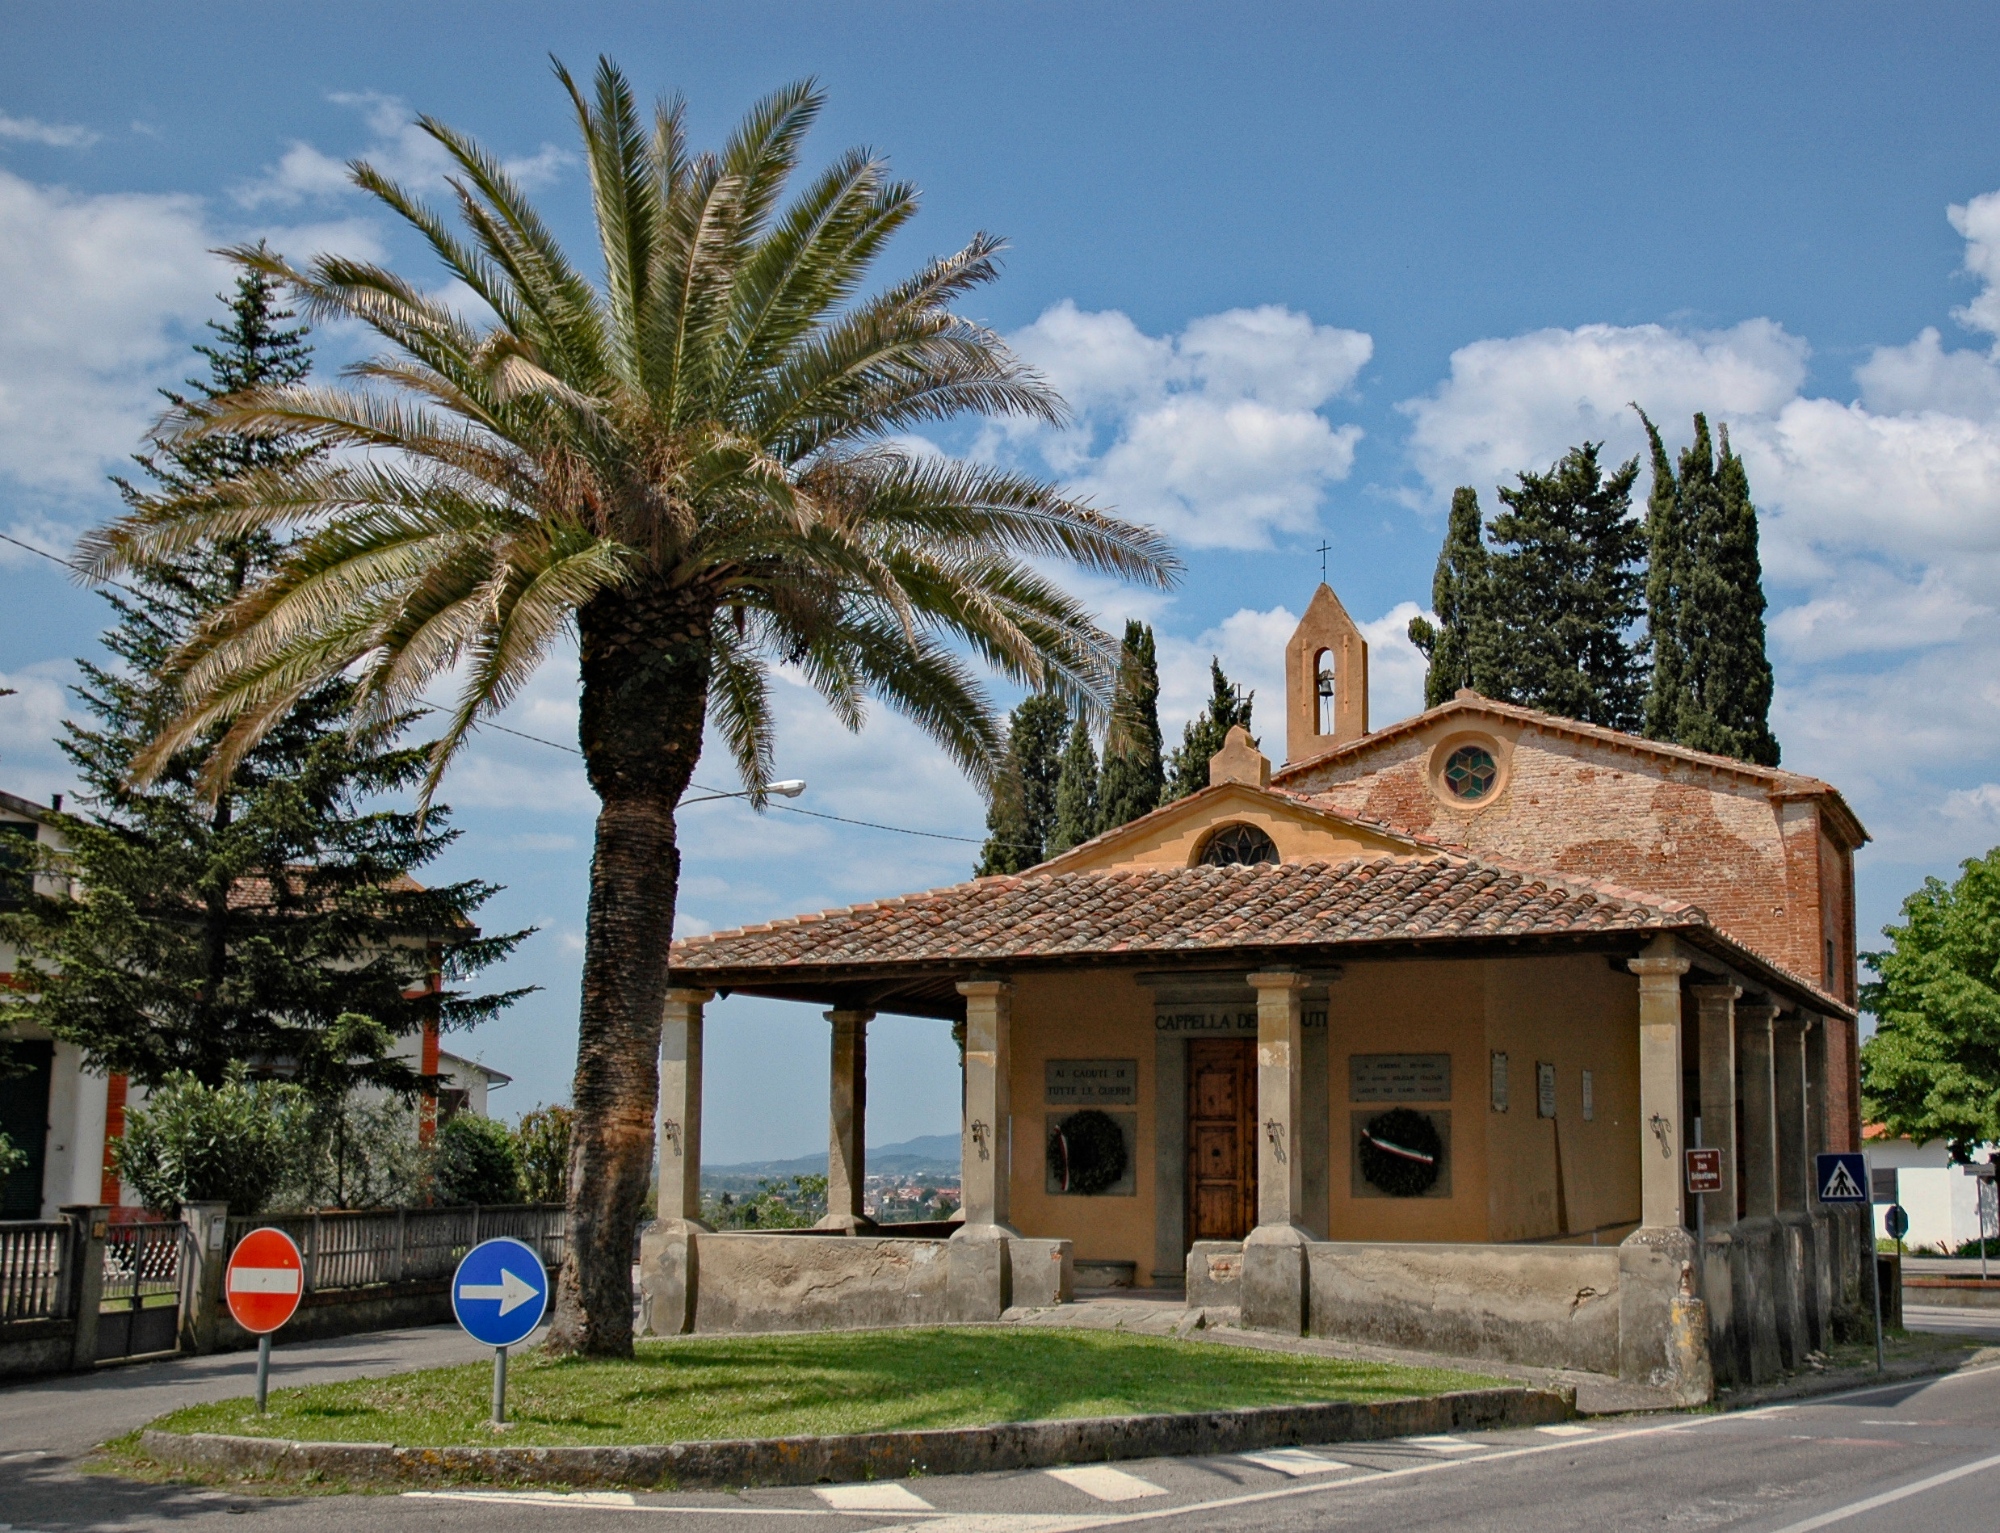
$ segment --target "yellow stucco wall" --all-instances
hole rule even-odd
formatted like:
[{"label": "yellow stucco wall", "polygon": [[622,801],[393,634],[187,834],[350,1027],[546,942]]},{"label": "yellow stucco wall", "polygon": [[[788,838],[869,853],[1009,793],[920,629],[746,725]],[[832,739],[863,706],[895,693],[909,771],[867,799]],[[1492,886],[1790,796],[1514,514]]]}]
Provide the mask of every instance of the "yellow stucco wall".
[{"label": "yellow stucco wall", "polygon": [[[1329,988],[1327,1229],[1333,1240],[1470,1241],[1560,1240],[1583,1239],[1602,1226],[1607,1240],[1638,1213],[1640,1156],[1636,981],[1599,954],[1488,960],[1417,960],[1349,964]],[[1078,1260],[1130,1260],[1143,1286],[1155,1260],[1156,1043],[1152,994],[1128,971],[1020,976],[1013,1008],[1011,1089],[1014,1127],[1010,1191],[1013,1225],[1027,1235],[1071,1239]],[[1402,1200],[1352,1194],[1351,1115],[1384,1106],[1351,1102],[1349,1056],[1356,1053],[1450,1053],[1452,1099],[1411,1105],[1451,1113],[1451,1195]],[[1050,1196],[1044,1182],[1045,1064],[1051,1058],[1131,1058],[1137,1066],[1134,1196]],[[1490,1106],[1491,1051],[1507,1051],[1510,1068],[1509,1111],[1497,1113]],[[1537,1117],[1536,1063],[1556,1065],[1557,1119]],[[1581,1071],[1593,1072],[1594,1118],[1583,1120]]]},{"label": "yellow stucco wall", "polygon": [[[1071,1239],[1078,1260],[1125,1260],[1135,1262],[1139,1283],[1148,1283],[1153,1260],[1155,1181],[1155,1049],[1152,996],[1126,971],[1087,972],[1023,976],[1018,979],[1013,1008],[1011,1089],[1013,1140],[1010,1192],[1013,1227],[1035,1237]],[[1135,1195],[1053,1196],[1046,1193],[1044,1134],[1046,1061],[1052,1058],[1118,1058],[1138,1061],[1139,1102],[1137,1111]]]},{"label": "yellow stucco wall", "polygon": [[1129,867],[1186,867],[1193,863],[1206,836],[1219,825],[1241,822],[1255,825],[1271,837],[1283,861],[1337,861],[1358,856],[1419,854],[1409,843],[1348,824],[1256,789],[1234,788],[1186,801],[1179,809],[1136,824],[1124,837],[1080,849],[1052,862],[1050,870],[1066,872]]}]

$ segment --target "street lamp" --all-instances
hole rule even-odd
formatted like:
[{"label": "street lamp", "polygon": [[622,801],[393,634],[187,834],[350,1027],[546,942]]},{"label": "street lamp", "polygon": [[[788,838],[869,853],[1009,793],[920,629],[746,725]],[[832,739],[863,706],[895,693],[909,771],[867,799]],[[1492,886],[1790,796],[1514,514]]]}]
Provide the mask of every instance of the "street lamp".
[{"label": "street lamp", "polygon": [[[765,786],[764,794],[796,799],[806,790],[807,784],[804,779],[781,780]],[[741,790],[736,792],[709,794],[703,797],[681,801],[680,807],[726,799],[752,797],[751,790]]]}]

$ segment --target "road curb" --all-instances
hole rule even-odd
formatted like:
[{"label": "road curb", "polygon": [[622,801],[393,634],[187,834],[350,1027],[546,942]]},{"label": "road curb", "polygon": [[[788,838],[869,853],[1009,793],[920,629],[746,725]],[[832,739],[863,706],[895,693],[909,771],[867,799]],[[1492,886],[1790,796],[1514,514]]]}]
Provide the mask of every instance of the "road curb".
[{"label": "road curb", "polygon": [[290,1478],[319,1477],[378,1484],[427,1485],[474,1482],[575,1487],[664,1487],[702,1489],[755,1485],[793,1485],[1049,1467],[1070,1463],[1237,1452],[1293,1444],[1318,1444],[1550,1424],[1574,1416],[1574,1391],[1507,1387],[1367,1403],[1336,1403],[1011,1423],[985,1427],[600,1447],[457,1446],[409,1447],[392,1444],[299,1442],[219,1434],[142,1431],[139,1450],[163,1466]]}]

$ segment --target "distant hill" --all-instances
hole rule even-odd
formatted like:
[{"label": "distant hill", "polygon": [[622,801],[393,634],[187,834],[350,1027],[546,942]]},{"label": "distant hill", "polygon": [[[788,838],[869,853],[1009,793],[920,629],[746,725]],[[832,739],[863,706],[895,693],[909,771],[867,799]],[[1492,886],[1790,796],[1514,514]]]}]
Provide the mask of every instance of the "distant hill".
[{"label": "distant hill", "polygon": [[[927,1135],[866,1150],[865,1165],[868,1174],[900,1173],[915,1176],[937,1176],[955,1181],[960,1171],[960,1138],[955,1135]],[[704,1182],[740,1182],[751,1185],[758,1179],[827,1174],[828,1158],[825,1153],[791,1159],[730,1164],[703,1164],[702,1175]]]}]

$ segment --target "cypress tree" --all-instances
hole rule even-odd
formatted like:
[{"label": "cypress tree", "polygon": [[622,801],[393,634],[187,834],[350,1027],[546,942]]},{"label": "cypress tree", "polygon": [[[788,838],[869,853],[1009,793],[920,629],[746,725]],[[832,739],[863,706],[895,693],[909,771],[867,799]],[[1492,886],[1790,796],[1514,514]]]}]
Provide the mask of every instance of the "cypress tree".
[{"label": "cypress tree", "polygon": [[1631,490],[1639,467],[1635,457],[1606,476],[1598,460],[1599,443],[1576,446],[1545,473],[1521,471],[1517,485],[1497,492],[1508,510],[1492,519],[1488,585],[1493,647],[1489,694],[1565,717],[1631,731],[1642,724],[1645,689],[1640,644],[1631,637],[1644,611],[1645,528],[1630,515]]},{"label": "cypress tree", "polygon": [[1237,725],[1249,728],[1255,692],[1246,693],[1240,700],[1215,656],[1211,658],[1212,693],[1204,712],[1185,725],[1182,742],[1169,756],[1166,798],[1171,801],[1209,786],[1209,761],[1223,746],[1230,728]]},{"label": "cypress tree", "polygon": [[1102,828],[1098,797],[1098,763],[1086,720],[1080,713],[1073,722],[1061,764],[1057,787],[1054,827],[1045,851],[1052,857],[1096,836]]},{"label": "cypress tree", "polygon": [[[103,638],[110,662],[81,661],[81,698],[92,721],[66,723],[62,746],[83,780],[86,813],[60,817],[69,849],[53,864],[87,891],[84,899],[31,897],[0,931],[20,952],[15,985],[0,1002],[0,1024],[34,1022],[81,1048],[88,1066],[153,1086],[182,1071],[214,1087],[242,1064],[290,1075],[320,1099],[337,1099],[358,1082],[409,1092],[424,1082],[394,1046],[429,1023],[470,1026],[525,992],[474,997],[429,984],[433,959],[449,982],[503,958],[527,933],[478,939],[469,920],[496,888],[472,880],[424,890],[409,877],[442,854],[456,836],[435,808],[428,819],[379,806],[422,778],[425,752],[394,746],[403,718],[350,735],[345,683],[309,691],[246,757],[212,808],[195,785],[209,739],[188,748],[143,790],[130,787],[131,764],[179,704],[166,664],[199,625],[282,552],[265,537],[214,543],[133,574],[134,596],[107,591],[115,621]],[[174,404],[215,398],[253,384],[294,384],[310,371],[310,346],[263,274],[240,277],[213,344],[196,348],[209,367]],[[243,474],[301,463],[319,450],[299,437],[223,435],[136,460],[152,489],[117,481],[127,502],[142,508],[155,493],[194,494]]]},{"label": "cypress tree", "polygon": [[1122,642],[1120,667],[1105,743],[1099,795],[1102,828],[1108,831],[1158,808],[1165,785],[1162,745],[1157,706],[1159,688],[1154,634],[1149,626],[1130,619]]},{"label": "cypress tree", "polygon": [[1757,518],[1744,466],[1721,431],[1719,458],[1704,415],[1694,416],[1694,440],[1680,455],[1677,472],[1669,465],[1659,433],[1641,411],[1651,442],[1655,481],[1648,524],[1654,570],[1648,593],[1655,669],[1646,709],[1647,734],[1694,748],[1774,767],[1781,751],[1768,725],[1774,679],[1767,655]]},{"label": "cypress tree", "polygon": [[1069,709],[1061,698],[1045,693],[1026,698],[1010,715],[1008,753],[990,802],[987,823],[990,833],[974,876],[1019,872],[1042,861],[1055,828],[1057,792]]},{"label": "cypress tree", "polygon": [[1435,708],[1450,700],[1461,686],[1487,692],[1489,685],[1491,638],[1489,557],[1483,538],[1482,519],[1476,489],[1462,486],[1454,492],[1446,534],[1434,574],[1432,606],[1437,625],[1422,617],[1412,618],[1408,630],[1412,643],[1426,657],[1425,708]]}]

